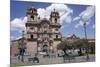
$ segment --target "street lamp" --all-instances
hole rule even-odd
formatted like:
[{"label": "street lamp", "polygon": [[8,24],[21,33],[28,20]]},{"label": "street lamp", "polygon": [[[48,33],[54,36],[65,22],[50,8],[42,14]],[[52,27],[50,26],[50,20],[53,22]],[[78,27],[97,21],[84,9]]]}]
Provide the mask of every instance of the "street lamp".
[{"label": "street lamp", "polygon": [[83,26],[84,24],[84,29],[85,41],[86,43],[84,44],[87,44],[86,47],[87,45],[86,50],[86,59],[88,62],[89,59],[88,50],[88,46],[87,42],[88,44],[87,40],[88,42],[87,37],[86,26],[86,22],[84,22]]},{"label": "street lamp", "polygon": [[19,42],[19,54],[21,57],[21,61],[24,62],[24,55],[26,47],[25,44],[26,46],[24,35],[24,30],[22,33],[22,38]]}]

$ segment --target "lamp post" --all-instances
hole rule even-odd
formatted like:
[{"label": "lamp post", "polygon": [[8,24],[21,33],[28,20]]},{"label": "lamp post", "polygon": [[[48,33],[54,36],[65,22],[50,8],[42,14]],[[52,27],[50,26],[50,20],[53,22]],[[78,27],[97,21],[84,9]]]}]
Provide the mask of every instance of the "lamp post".
[{"label": "lamp post", "polygon": [[86,28],[86,22],[84,22],[84,27],[85,39],[87,39],[87,35]]},{"label": "lamp post", "polygon": [[22,34],[22,38],[19,42],[19,54],[21,57],[21,61],[24,62],[24,55],[26,47],[25,46],[26,42],[25,44],[24,32],[23,30]]},{"label": "lamp post", "polygon": [[85,41],[86,43],[84,44],[87,44],[86,47],[87,45],[86,50],[86,60],[88,61],[89,60],[88,49],[88,41],[87,43],[88,39],[87,41],[87,35],[86,26],[86,22],[84,22],[83,26],[84,24],[84,29]]}]

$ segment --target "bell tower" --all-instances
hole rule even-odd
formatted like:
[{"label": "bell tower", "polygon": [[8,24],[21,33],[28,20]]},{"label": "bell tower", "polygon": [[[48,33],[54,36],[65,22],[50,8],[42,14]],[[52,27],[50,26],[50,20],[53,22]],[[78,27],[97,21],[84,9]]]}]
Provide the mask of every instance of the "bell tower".
[{"label": "bell tower", "polygon": [[52,30],[53,43],[54,45],[53,44],[54,48],[55,54],[57,51],[56,47],[57,49],[57,43],[58,45],[61,41],[62,36],[61,35],[60,30],[59,30],[61,26],[60,24],[60,20],[59,11],[58,13],[55,9],[51,12],[50,17],[50,22],[52,23],[50,23]]},{"label": "bell tower", "polygon": [[55,24],[60,22],[60,17],[58,11],[57,13],[55,9],[51,12],[50,17],[50,19],[52,23],[56,23]]},{"label": "bell tower", "polygon": [[33,7],[32,7],[28,9],[27,10],[27,15],[28,21],[36,21],[37,20],[38,12],[37,14],[37,9]]},{"label": "bell tower", "polygon": [[38,16],[37,9],[32,7],[28,9],[27,10],[26,14],[27,18],[26,27],[26,32],[27,46],[27,53],[28,51],[31,55],[32,54],[37,52],[37,42],[38,34],[37,36],[38,24]]}]

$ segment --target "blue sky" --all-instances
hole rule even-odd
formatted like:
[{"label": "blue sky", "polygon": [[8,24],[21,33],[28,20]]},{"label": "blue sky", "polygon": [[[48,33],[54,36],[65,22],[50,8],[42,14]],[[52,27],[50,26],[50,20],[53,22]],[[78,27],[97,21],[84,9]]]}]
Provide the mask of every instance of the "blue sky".
[{"label": "blue sky", "polygon": [[[95,7],[91,5],[82,5],[66,4],[62,4],[48,3],[34,2],[30,2],[16,1],[12,1],[11,4],[11,20],[10,18],[11,24],[11,37],[12,41],[14,39],[16,39],[21,36],[22,32],[21,31],[25,28],[23,28],[26,21],[26,12],[27,8],[31,7],[32,6],[38,9],[38,11],[42,12],[38,15],[40,15],[40,17],[44,17],[41,15],[45,14],[44,11],[47,12],[48,14],[47,13],[47,18],[49,14],[48,11],[49,9],[49,11],[51,10],[52,12],[52,8],[55,8],[57,12],[57,9],[60,14],[61,12],[60,16],[61,14],[61,19],[60,19],[61,21],[60,22],[62,26],[60,30],[61,33],[63,37],[66,37],[70,35],[74,34],[82,38],[84,37],[84,29],[82,24],[85,20],[87,24],[87,34],[88,38],[95,38]],[[64,10],[66,12],[63,12]],[[63,11],[61,11],[62,9]]]}]

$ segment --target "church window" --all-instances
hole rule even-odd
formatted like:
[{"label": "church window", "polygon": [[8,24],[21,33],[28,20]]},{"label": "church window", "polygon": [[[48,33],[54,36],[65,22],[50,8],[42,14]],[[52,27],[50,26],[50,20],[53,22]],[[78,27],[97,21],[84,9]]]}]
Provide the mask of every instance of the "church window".
[{"label": "church window", "polygon": [[33,39],[33,35],[30,35],[31,39]]},{"label": "church window", "polygon": [[34,16],[32,16],[31,17],[34,21]]},{"label": "church window", "polygon": [[55,23],[57,23],[57,18],[55,18]]},{"label": "church window", "polygon": [[58,38],[58,35],[56,35],[56,38]]}]

